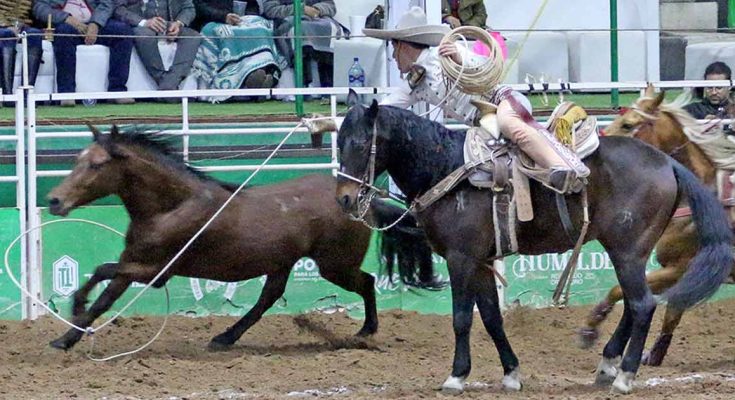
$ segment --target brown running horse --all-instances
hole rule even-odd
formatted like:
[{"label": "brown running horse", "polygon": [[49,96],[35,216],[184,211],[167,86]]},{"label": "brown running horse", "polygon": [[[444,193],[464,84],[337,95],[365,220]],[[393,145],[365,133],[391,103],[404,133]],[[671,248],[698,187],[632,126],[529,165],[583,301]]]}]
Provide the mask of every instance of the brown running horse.
[{"label": "brown running horse", "polygon": [[[714,188],[716,171],[715,166],[699,146],[691,141],[684,132],[684,126],[693,129],[712,129],[714,125],[706,126],[699,124],[681,108],[681,104],[662,104],[664,93],[655,94],[652,86],[649,86],[644,96],[637,100],[633,107],[618,117],[605,131],[607,136],[624,136],[635,137],[665,152],[691,170],[706,185]],[[680,209],[673,217],[656,246],[656,256],[662,268],[647,274],[646,280],[654,294],[660,294],[680,280],[699,248],[695,225],[684,201]],[[643,363],[654,366],[661,365],[672,339],[673,333],[680,321],[684,310],[667,305],[661,332],[651,350],[643,358]],[[606,298],[594,308],[587,319],[585,327],[580,330],[581,347],[590,347],[598,336],[598,327],[611,311],[614,305],[624,297],[619,285],[610,290]],[[730,277],[735,279],[735,269]]]},{"label": "brown running horse", "polygon": [[[348,291],[357,292],[364,300],[366,320],[357,335],[369,335],[376,332],[378,325],[373,276],[359,269],[369,245],[371,230],[342,213],[332,195],[336,189],[336,181],[331,175],[313,175],[274,185],[249,188],[238,194],[228,206],[153,286],[161,288],[172,275],[202,278],[230,282],[266,275],[267,279],[259,299],[250,311],[231,327],[211,340],[210,349],[223,349],[233,344],[283,295],[292,266],[300,257],[310,257],[316,261],[322,277]],[[93,128],[94,140],[78,157],[73,172],[48,194],[51,214],[65,216],[73,209],[109,195],[119,195],[130,217],[124,249],[118,261],[99,265],[90,280],[73,295],[73,324],[86,328],[113,304],[133,282],[149,283],[183,246],[209,219],[233,193],[233,188],[206,176],[189,167],[157,136],[135,132],[123,134],[114,126],[109,135],[103,135]],[[405,281],[414,279],[415,271],[409,271],[402,258],[406,258],[423,270],[419,274],[426,282],[433,279],[430,247],[411,217],[386,232],[386,237],[395,236],[404,240],[392,240],[383,256],[392,260],[395,254]],[[396,220],[403,212],[397,207],[376,199],[370,218],[375,225],[385,226]],[[80,340],[83,333],[73,328],[50,344],[54,347],[67,350]],[[89,309],[85,310],[88,295],[95,285],[104,280],[112,280]]]}]

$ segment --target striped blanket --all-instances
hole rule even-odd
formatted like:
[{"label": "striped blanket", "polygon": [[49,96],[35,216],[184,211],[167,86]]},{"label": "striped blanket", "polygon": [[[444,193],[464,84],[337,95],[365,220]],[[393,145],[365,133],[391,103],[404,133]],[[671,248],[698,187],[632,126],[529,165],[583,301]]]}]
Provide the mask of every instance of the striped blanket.
[{"label": "striped blanket", "polygon": [[[203,27],[201,33],[204,39],[198,50],[192,69],[193,74],[198,77],[204,88],[211,89],[227,89],[240,88],[248,75],[255,70],[269,66],[273,66],[276,70],[274,77],[279,78],[281,70],[287,67],[287,61],[277,50],[273,37],[273,22],[259,16],[241,16],[241,22],[239,26],[217,23],[209,23]],[[229,96],[212,96],[207,99],[213,102],[225,101]]]}]

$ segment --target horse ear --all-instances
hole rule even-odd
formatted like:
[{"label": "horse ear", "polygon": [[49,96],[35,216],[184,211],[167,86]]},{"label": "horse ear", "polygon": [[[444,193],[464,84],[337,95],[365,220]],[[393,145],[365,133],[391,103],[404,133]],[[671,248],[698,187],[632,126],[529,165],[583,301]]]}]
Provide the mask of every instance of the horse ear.
[{"label": "horse ear", "polygon": [[99,140],[101,137],[102,133],[94,126],[88,122],[86,123],[93,135],[93,140],[99,142]]},{"label": "horse ear", "polygon": [[653,84],[652,83],[648,83],[648,84],[645,91],[645,96],[648,97],[653,97],[655,94],[655,88]]},{"label": "horse ear", "polygon": [[119,127],[115,124],[113,124],[111,128],[111,130],[110,134],[113,139],[118,137],[120,134]]},{"label": "horse ear", "polygon": [[661,91],[656,97],[653,102],[652,105],[654,108],[658,108],[661,104],[663,101],[665,96],[665,92],[663,91]]},{"label": "horse ear", "polygon": [[379,105],[377,101],[378,100],[373,99],[373,100],[365,116],[371,120],[375,120],[377,116],[379,109]]},{"label": "horse ear", "polygon": [[349,89],[349,92],[346,101],[347,106],[350,107],[360,104],[359,96],[358,95],[353,89]]}]

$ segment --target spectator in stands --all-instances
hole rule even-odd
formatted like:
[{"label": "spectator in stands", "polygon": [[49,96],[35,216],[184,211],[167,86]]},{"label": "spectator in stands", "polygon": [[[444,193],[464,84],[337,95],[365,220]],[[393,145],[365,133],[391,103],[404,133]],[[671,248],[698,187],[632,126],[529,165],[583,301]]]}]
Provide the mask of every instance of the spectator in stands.
[{"label": "spectator in stands", "polygon": [[442,0],[442,22],[447,24],[453,29],[462,26],[474,26],[482,28],[486,27],[487,13],[483,0]]},{"label": "spectator in stands", "polygon": [[[336,13],[336,7],[333,0],[304,0],[303,20],[301,25],[303,37],[304,81],[305,85],[310,84],[313,79],[311,74],[310,61],[316,61],[321,87],[333,87],[333,55],[332,38],[343,34],[341,26],[332,18]],[[263,5],[263,15],[275,21],[275,35],[278,48],[286,58],[292,66],[294,55],[290,39],[284,37],[293,35],[293,19],[294,11],[293,0],[264,0]]]},{"label": "spectator in stands", "polygon": [[[260,16],[260,10],[257,0],[239,2],[231,0],[194,0],[197,16],[191,27],[202,31],[203,41],[196,55],[193,66],[193,71],[208,89],[257,88],[271,88],[277,84],[282,68],[286,67],[287,63],[277,50],[273,37],[273,22]],[[218,96],[210,99],[221,101],[227,98]],[[233,10],[234,3],[243,8]]]},{"label": "spectator in stands", "polygon": [[28,70],[29,84],[34,86],[42,58],[41,35],[43,31],[29,26],[32,22],[30,17],[31,5],[31,0],[0,0],[0,38],[0,42],[2,62],[2,74],[0,81],[3,94],[12,94],[13,90],[16,59],[16,46],[19,33],[24,32],[31,34],[28,38]]},{"label": "spectator in stands", "polygon": [[[115,10],[115,15],[132,26],[136,36],[135,45],[142,62],[147,71],[157,84],[160,90],[177,90],[190,71],[198,48],[201,42],[201,37],[197,31],[188,27],[194,19],[196,12],[192,0],[117,0],[118,4]],[[166,68],[159,49],[159,40],[163,45],[176,43],[176,50],[170,68]],[[168,99],[164,98],[163,101],[176,101],[176,99]]]},{"label": "spectator in stands", "polygon": [[[133,32],[126,24],[111,18],[114,7],[114,0],[34,0],[33,13],[36,20],[45,26],[50,17],[56,35],[53,44],[57,73],[57,90],[61,93],[76,92],[76,46],[83,43],[87,45],[100,44],[110,48],[108,80],[108,90],[112,92],[117,91],[128,91],[126,86],[129,74],[129,65],[133,42],[131,38],[118,36],[132,36]],[[122,98],[111,101],[120,104],[135,103],[132,98]],[[74,106],[74,100],[61,100],[61,106]],[[107,37],[103,35],[113,35],[116,37]]]},{"label": "spectator in stands", "polygon": [[[726,117],[726,108],[731,102],[730,93],[731,95],[731,86],[724,86],[722,87],[707,87],[697,90],[698,97],[700,97],[701,101],[690,104],[684,107],[686,111],[690,113],[695,119],[705,119],[722,118]],[[723,62],[717,61],[707,66],[704,75],[704,80],[725,80],[729,81],[731,78],[731,69]]]}]

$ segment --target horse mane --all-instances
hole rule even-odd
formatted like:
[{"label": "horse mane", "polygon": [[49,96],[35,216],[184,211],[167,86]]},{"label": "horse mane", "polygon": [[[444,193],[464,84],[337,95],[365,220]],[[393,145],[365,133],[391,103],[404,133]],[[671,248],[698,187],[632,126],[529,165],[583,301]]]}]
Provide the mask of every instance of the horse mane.
[{"label": "horse mane", "polygon": [[[159,161],[165,165],[169,166],[176,170],[190,174],[196,177],[203,182],[213,182],[230,192],[234,192],[239,186],[216,179],[193,167],[184,160],[183,155],[174,146],[172,142],[172,137],[165,135],[159,131],[146,132],[136,127],[121,130],[119,134],[115,135],[106,135],[109,144],[137,146],[146,149],[156,156]],[[104,146],[107,143],[100,143]]]},{"label": "horse mane", "polygon": [[735,142],[729,139],[721,127],[719,118],[704,123],[700,123],[686,111],[683,107],[691,102],[691,93],[685,92],[671,102],[665,103],[659,106],[659,110],[668,114],[680,125],[685,136],[692,142],[697,145],[714,164],[718,168],[731,169],[735,168]]},{"label": "horse mane", "polygon": [[431,139],[438,141],[443,141],[447,136],[452,137],[453,131],[447,128],[442,124],[427,118],[422,117],[417,115],[412,111],[403,108],[387,105],[382,105],[379,110],[388,112],[388,118],[395,118],[395,124],[400,127],[400,131],[406,132],[407,139],[411,141],[415,139],[411,133],[419,131],[422,138]]}]

